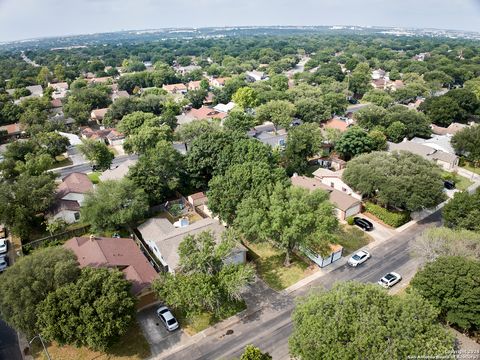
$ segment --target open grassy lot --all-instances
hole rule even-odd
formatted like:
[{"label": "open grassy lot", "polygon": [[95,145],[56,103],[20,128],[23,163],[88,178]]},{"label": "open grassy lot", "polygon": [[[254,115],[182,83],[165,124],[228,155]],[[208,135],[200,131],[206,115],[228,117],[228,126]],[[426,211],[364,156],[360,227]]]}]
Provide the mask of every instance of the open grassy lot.
[{"label": "open grassy lot", "polygon": [[212,313],[206,312],[199,314],[191,315],[187,316],[179,311],[174,311],[182,329],[190,336],[195,334],[205,329],[246,309],[246,303],[243,301],[237,301],[235,302],[228,302],[223,305],[219,315],[216,315]]},{"label": "open grassy lot", "polygon": [[[64,347],[52,342],[48,347],[48,351],[52,359],[57,360],[139,360],[148,358],[151,355],[149,345],[144,336],[138,324],[135,322],[126,334],[121,338],[119,342],[114,345],[106,352],[98,352],[90,350],[84,347],[78,348],[69,345]],[[37,339],[31,347],[33,358],[40,360],[48,360],[39,341]]]},{"label": "open grassy lot", "polygon": [[317,270],[317,267],[312,265],[311,266],[299,257],[293,254],[291,260],[291,264],[288,268],[284,266],[284,261],[285,257],[283,253],[268,243],[261,243],[259,244],[248,244],[250,258],[254,261],[259,276],[273,289],[278,291],[286,288],[294,284]]},{"label": "open grassy lot", "polygon": [[354,252],[360,248],[368,244],[372,239],[368,234],[361,230],[353,226],[348,225],[344,225],[339,228],[337,235],[338,239],[338,243],[343,246],[344,250],[343,255],[346,256]]}]

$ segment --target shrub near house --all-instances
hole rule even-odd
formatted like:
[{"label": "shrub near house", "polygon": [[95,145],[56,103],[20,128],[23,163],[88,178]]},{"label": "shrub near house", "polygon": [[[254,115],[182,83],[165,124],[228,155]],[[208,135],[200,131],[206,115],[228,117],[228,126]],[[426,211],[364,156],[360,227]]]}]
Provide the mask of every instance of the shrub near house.
[{"label": "shrub near house", "polygon": [[374,204],[370,202],[366,202],[364,206],[366,211],[370,213],[379,219],[386,224],[396,228],[401,226],[410,221],[410,212],[406,211],[400,211],[396,212],[390,211],[378,205]]}]

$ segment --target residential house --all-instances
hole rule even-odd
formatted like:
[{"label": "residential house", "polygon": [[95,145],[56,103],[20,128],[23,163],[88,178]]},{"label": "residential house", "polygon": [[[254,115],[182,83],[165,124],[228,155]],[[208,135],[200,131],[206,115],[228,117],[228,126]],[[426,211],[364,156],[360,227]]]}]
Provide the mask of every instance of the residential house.
[{"label": "residential house", "polygon": [[454,154],[448,153],[426,145],[427,144],[419,144],[412,141],[407,140],[397,144],[389,142],[388,145],[388,149],[390,152],[395,151],[407,151],[418,155],[424,158],[432,161],[440,166],[445,170],[453,171],[457,168],[459,160],[458,156]]},{"label": "residential house", "polygon": [[87,83],[92,84],[109,84],[113,83],[113,78],[111,77],[95,77],[91,78],[87,78]]},{"label": "residential house", "polygon": [[200,66],[196,65],[190,65],[186,66],[181,66],[175,67],[175,71],[180,74],[184,76],[194,71],[203,69]]},{"label": "residential house", "polygon": [[459,123],[455,122],[453,122],[447,127],[441,127],[434,124],[431,124],[432,133],[438,135],[454,135],[459,131],[469,126],[469,125]]},{"label": "residential house", "polygon": [[219,112],[226,113],[230,112],[235,106],[236,105],[234,102],[230,102],[227,104],[221,104],[221,103],[214,106],[213,109]]},{"label": "residential house", "polygon": [[188,90],[186,85],[182,83],[177,83],[179,84],[175,84],[163,85],[162,88],[163,89],[169,93],[172,94],[186,94]]},{"label": "residential house", "polygon": [[362,208],[361,201],[358,199],[342,191],[340,191],[330,186],[326,185],[321,181],[315,178],[311,178],[294,174],[291,178],[292,185],[304,188],[311,191],[319,189],[327,192],[329,196],[329,200],[334,206],[337,217],[341,220],[345,220],[347,217],[356,215],[360,213]]},{"label": "residential house", "polygon": [[26,86],[26,89],[30,91],[31,94],[30,97],[42,97],[43,95],[43,87],[40,85],[34,85],[30,86]]},{"label": "residential house", "polygon": [[100,179],[103,183],[103,181],[112,180],[120,180],[124,178],[128,173],[129,169],[137,163],[137,160],[130,159],[125,161],[113,168],[105,170],[100,176]]},{"label": "residential house", "polygon": [[100,141],[104,141],[106,144],[113,145],[119,145],[123,144],[125,138],[124,134],[120,133],[120,132],[113,128],[102,128],[95,130],[89,127],[84,127],[81,131],[82,138],[87,139],[91,139]]},{"label": "residential house", "polygon": [[201,87],[201,81],[190,81],[187,85],[187,90],[190,91],[199,90]]},{"label": "residential house", "polygon": [[120,98],[129,98],[130,96],[128,92],[123,90],[115,90],[117,91],[113,91],[110,97],[111,97],[112,101],[114,102]]},{"label": "residential house", "polygon": [[390,91],[395,91],[397,90],[405,87],[404,82],[401,80],[394,80],[396,81],[391,81],[387,82],[386,87],[386,88],[392,90]]},{"label": "residential house", "polygon": [[371,84],[375,89],[384,90],[386,89],[387,82],[388,81],[382,78],[381,78],[379,79],[373,79],[371,82]]},{"label": "residential house", "polygon": [[71,173],[62,179],[62,182],[58,185],[54,204],[49,212],[50,216],[50,220],[58,219],[62,219],[67,223],[72,223],[80,221],[80,208],[84,200],[87,193],[93,191],[94,187],[93,184],[86,174],[80,173]]},{"label": "residential house", "polygon": [[204,192],[197,192],[187,197],[187,201],[194,207],[206,204],[208,200],[208,199]]},{"label": "residential house", "polygon": [[76,256],[81,268],[88,267],[98,268],[117,269],[123,273],[125,277],[132,285],[130,291],[138,300],[137,307],[138,311],[146,306],[157,302],[152,290],[151,285],[158,275],[153,267],[137,245],[134,240],[127,238],[117,238],[97,237],[93,236],[87,237],[75,237],[67,241],[63,246],[67,249],[71,250]]},{"label": "residential house", "polygon": [[19,138],[24,132],[21,128],[19,123],[16,123],[12,124],[0,126],[0,137],[3,141],[4,140]]},{"label": "residential house", "polygon": [[430,147],[434,149],[455,155],[455,151],[451,143],[451,135],[432,135],[429,139],[425,139],[417,137],[412,138],[411,141],[418,144],[422,144]]},{"label": "residential house", "polygon": [[314,178],[318,180],[325,185],[331,188],[342,192],[358,200],[362,200],[362,195],[356,192],[342,180],[342,176],[345,169],[342,169],[337,171],[333,171],[328,169],[320,168],[313,172]]},{"label": "residential house", "polygon": [[224,77],[226,78],[214,78],[210,79],[209,84],[213,87],[217,87],[217,88],[225,86],[226,81],[230,79],[229,77]]},{"label": "residential house", "polygon": [[68,83],[66,82],[60,82],[56,83],[49,83],[48,86],[53,88],[52,99],[63,99],[66,97],[69,87]]},{"label": "residential house", "polygon": [[386,72],[382,69],[375,69],[377,70],[373,70],[371,74],[371,77],[373,80],[384,79],[386,75]]},{"label": "residential house", "polygon": [[186,112],[176,117],[179,125],[189,123],[196,120],[209,119],[209,120],[216,119],[223,120],[227,115],[227,114],[206,106],[202,106],[201,108],[197,109],[193,108]]},{"label": "residential house", "polygon": [[52,109],[58,109],[63,107],[63,104],[61,99],[60,98],[56,98],[50,101]]},{"label": "residential house", "polygon": [[108,108],[104,108],[100,109],[96,109],[91,111],[90,117],[92,121],[96,121],[99,124],[101,124],[108,110]]},{"label": "residential house", "polygon": [[263,80],[268,80],[268,76],[263,72],[255,70],[251,71],[246,72],[246,80],[250,82],[262,81]]},{"label": "residential house", "polygon": [[286,130],[282,128],[276,129],[273,123],[269,122],[266,122],[263,124],[255,127],[246,133],[248,137],[254,138],[260,141],[265,144],[269,145],[273,148],[277,147],[284,148],[286,145],[288,135]]},{"label": "residential house", "polygon": [[[179,259],[178,248],[181,242],[188,236],[194,236],[206,231],[212,234],[217,242],[221,242],[221,235],[226,229],[218,220],[209,218],[202,219],[182,227],[175,227],[168,219],[162,218],[151,218],[137,228],[141,234],[144,241],[160,261],[167,271],[174,273],[179,265]],[[224,262],[238,264],[245,263],[247,250],[244,246],[239,243]]]},{"label": "residential house", "polygon": [[322,124],[322,128],[325,129],[337,129],[341,131],[341,132],[345,132],[347,129],[355,124],[354,120],[347,117],[339,117],[335,116],[326,122]]}]

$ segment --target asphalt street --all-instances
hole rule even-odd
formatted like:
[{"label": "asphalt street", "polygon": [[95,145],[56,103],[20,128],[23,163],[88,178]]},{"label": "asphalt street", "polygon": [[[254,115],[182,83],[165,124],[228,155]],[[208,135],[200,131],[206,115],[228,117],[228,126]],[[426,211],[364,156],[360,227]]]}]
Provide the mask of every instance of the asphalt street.
[{"label": "asphalt street", "polygon": [[[342,281],[354,280],[366,283],[376,283],[382,276],[391,271],[395,271],[401,274],[404,279],[408,279],[414,274],[420,263],[418,259],[412,256],[410,249],[410,241],[428,227],[439,226],[441,222],[440,211],[433,214],[399,234],[371,249],[372,258],[357,268],[351,268],[346,265],[340,267],[300,289],[290,294],[291,301],[285,301],[284,306],[278,306],[271,309],[265,309],[253,314],[227,329],[221,336],[212,336],[204,338],[193,344],[165,357],[167,359],[230,359],[240,356],[246,345],[252,344],[271,354],[275,360],[288,359],[288,339],[292,330],[292,324],[290,318],[294,305],[293,298],[306,295],[310,291],[320,288],[329,289],[335,282]],[[227,330],[233,331],[227,336]],[[403,286],[401,282],[395,286]]]},{"label": "asphalt street", "polygon": [[[72,166],[56,169],[51,170],[56,173],[61,178],[71,173],[78,172],[83,173],[87,173],[92,172],[91,163],[85,163]],[[138,155],[120,155],[122,156],[115,157],[112,162],[111,168],[114,168],[124,162],[128,160],[133,160],[138,159]]]},{"label": "asphalt street", "polygon": [[3,321],[0,318],[0,360],[23,360],[19,347],[18,340],[16,332],[11,328]]}]

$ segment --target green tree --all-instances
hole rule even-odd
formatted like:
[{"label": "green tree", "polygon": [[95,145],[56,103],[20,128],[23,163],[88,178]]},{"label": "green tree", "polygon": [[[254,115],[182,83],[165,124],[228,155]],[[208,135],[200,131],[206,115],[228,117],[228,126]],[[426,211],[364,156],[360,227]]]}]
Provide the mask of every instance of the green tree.
[{"label": "green tree", "polygon": [[264,122],[269,121],[273,123],[276,129],[280,127],[285,128],[289,126],[296,111],[295,106],[291,103],[287,101],[283,100],[272,100],[265,104],[259,106],[256,111],[256,115],[258,120],[263,123]]},{"label": "green tree", "polygon": [[143,218],[148,210],[148,197],[144,190],[140,188],[132,181],[128,179],[123,179],[119,181],[105,181],[98,184],[94,192],[87,194],[81,209],[81,218],[83,222],[91,225],[93,231],[101,232],[107,230],[114,230],[118,227],[124,225],[131,226],[137,221]]},{"label": "green tree", "polygon": [[437,125],[446,127],[452,123],[452,122],[460,120],[461,114],[461,110],[456,101],[449,97],[443,96],[438,97],[434,97],[426,99],[419,107],[419,110],[423,111],[431,121]]},{"label": "green tree", "polygon": [[451,143],[456,153],[461,155],[470,161],[476,166],[480,166],[480,125],[477,124],[463,129],[456,133],[451,139]]},{"label": "green tree", "polygon": [[458,256],[450,256],[448,257],[441,257],[433,262],[426,264],[424,268],[415,275],[411,282],[411,291],[419,294],[427,300],[440,311],[440,316],[449,324],[453,324],[467,331],[477,331],[480,327],[480,288],[477,281],[480,277],[480,262],[477,260],[468,259]]},{"label": "green tree", "polygon": [[81,274],[75,283],[67,284],[54,290],[38,305],[38,326],[41,330],[42,336],[49,340],[54,340],[61,345],[70,344],[77,346],[86,346],[92,349],[104,351],[124,335],[135,318],[135,299],[130,293],[131,283],[124,278],[124,274],[116,269],[109,269],[85,267],[81,270]]},{"label": "green tree", "polygon": [[308,167],[308,158],[312,157],[320,152],[322,145],[323,138],[319,125],[314,123],[305,123],[295,127],[288,132],[288,139],[284,154],[286,164],[287,172],[292,175],[295,172],[304,173]]},{"label": "green tree", "polygon": [[399,121],[393,121],[387,128],[385,132],[388,137],[389,140],[395,143],[398,143],[402,141],[405,137],[407,133],[407,129],[406,125]]},{"label": "green tree", "polygon": [[40,248],[27,256],[21,257],[11,266],[5,272],[0,283],[0,315],[8,324],[27,335],[32,335],[38,333],[37,318],[39,314],[38,305],[53,291],[76,280],[80,273],[76,257],[72,252],[60,247]]},{"label": "green tree", "polygon": [[255,90],[249,87],[243,87],[238,89],[232,97],[232,101],[243,109],[250,108],[254,108],[257,104],[257,95]]},{"label": "green tree", "polygon": [[355,113],[355,118],[357,121],[358,125],[369,130],[374,128],[376,126],[382,126],[387,127],[388,125],[385,119],[388,113],[383,107],[375,105],[370,105],[361,109]]},{"label": "green tree", "polygon": [[373,148],[376,150],[386,150],[387,148],[387,139],[385,135],[381,130],[377,129],[373,129],[368,133],[368,137],[372,140]]},{"label": "green tree", "polygon": [[204,101],[207,96],[207,90],[201,88],[197,90],[192,90],[188,91],[186,98],[189,100],[193,107],[194,108],[198,109],[199,108],[203,105]]},{"label": "green tree", "polygon": [[47,86],[48,83],[51,79],[51,75],[49,70],[48,67],[44,66],[42,67],[41,67],[36,79],[37,83],[43,86]]},{"label": "green tree", "polygon": [[290,355],[301,360],[317,359],[320,353],[323,359],[403,359],[413,354],[420,356],[434,356],[440,354],[451,354],[454,348],[454,339],[442,326],[437,323],[438,311],[419,296],[411,295],[402,297],[389,295],[377,285],[351,282],[336,283],[329,292],[312,293],[295,308],[292,318],[293,322],[293,332],[289,340]]},{"label": "green tree", "polygon": [[129,135],[125,140],[123,146],[126,152],[131,153],[135,153],[140,154],[144,153],[150,149],[155,147],[158,142],[163,141],[171,140],[171,129],[168,125],[164,124],[159,126],[151,126],[144,124],[134,133]]},{"label": "green tree", "polygon": [[160,125],[160,120],[155,114],[151,113],[147,113],[140,111],[136,111],[126,115],[122,117],[121,121],[118,124],[117,129],[125,135],[127,136],[135,133],[146,123],[153,123],[158,122],[158,125]]},{"label": "green tree", "polygon": [[470,194],[467,192],[457,192],[451,200],[446,204],[442,210],[442,215],[446,225],[451,228],[458,229],[464,229],[476,231],[480,231],[480,222],[478,221],[480,214],[480,191],[477,190],[474,194]]},{"label": "green tree", "polygon": [[268,354],[270,353],[264,353],[258,348],[252,345],[247,345],[245,348],[244,353],[241,355],[240,360],[271,360],[272,358],[273,357]]},{"label": "green tree", "polygon": [[359,63],[355,68],[352,73],[349,77],[349,90],[355,94],[362,95],[366,93],[370,88],[370,84],[371,78],[369,65],[366,63]]},{"label": "green tree", "polygon": [[57,81],[64,81],[66,76],[65,69],[62,64],[57,64],[54,69],[54,74]]},{"label": "green tree", "polygon": [[104,142],[99,141],[92,139],[84,139],[78,147],[79,151],[93,164],[100,170],[105,170],[110,168],[114,155],[107,146]]},{"label": "green tree", "polygon": [[367,132],[359,127],[354,126],[345,131],[335,145],[335,149],[344,159],[348,160],[357,155],[375,150],[375,144],[372,138],[368,136]]},{"label": "green tree", "polygon": [[428,138],[431,134],[430,121],[424,114],[419,112],[415,110],[411,110],[404,106],[397,105],[390,108],[386,116],[385,121],[385,126],[387,127],[391,124],[396,121],[402,122],[406,128],[406,136],[410,139],[417,136],[419,137]]},{"label": "green tree", "polygon": [[332,115],[331,109],[324,102],[321,98],[299,98],[295,103],[297,115],[301,119],[306,122],[315,122],[319,123],[326,120],[330,119]]},{"label": "green tree", "polygon": [[381,90],[375,89],[371,90],[370,90],[364,95],[363,100],[369,102],[373,103],[372,104],[386,108],[393,104],[394,100],[387,92]]},{"label": "green tree", "polygon": [[140,188],[144,189],[149,198],[150,204],[158,204],[166,200],[167,196],[172,195],[174,191],[179,188],[181,179],[184,172],[183,167],[183,159],[181,154],[172,147],[171,143],[160,141],[155,148],[149,150],[140,156],[137,163],[129,169],[128,177]]},{"label": "green tree", "polygon": [[66,152],[67,148],[70,144],[69,140],[65,137],[56,132],[43,132],[35,135],[34,139],[37,143],[37,144],[41,151],[49,155],[53,158],[62,154]]},{"label": "green tree", "polygon": [[428,160],[409,152],[402,151],[393,153],[381,152],[375,152],[368,154],[362,154],[356,157],[349,162],[343,174],[343,179],[347,184],[367,197],[372,197],[383,206],[404,209],[410,211],[415,211],[436,206],[446,198],[443,192],[443,182],[440,168]]},{"label": "green tree", "polygon": [[228,224],[232,224],[236,214],[237,207],[245,197],[252,196],[258,198],[262,195],[266,195],[272,190],[273,184],[279,181],[286,181],[285,172],[279,168],[273,168],[270,163],[262,162],[255,162],[251,161],[232,165],[228,168],[224,174],[214,176],[209,183],[209,190],[207,194],[209,201],[208,205],[210,210]]},{"label": "green tree", "polygon": [[33,176],[27,173],[23,173],[13,183],[5,182],[0,182],[0,221],[4,224],[16,235],[23,239],[27,239],[39,220],[42,221],[40,215],[48,209],[53,202],[55,194],[55,186],[53,174],[49,173]]},{"label": "green tree", "polygon": [[286,187],[282,184],[277,184],[271,194],[260,198],[248,197],[238,206],[235,224],[249,241],[270,241],[285,254],[285,266],[289,266],[292,250],[298,246],[305,246],[316,250],[320,253],[325,254],[330,242],[334,240],[332,235],[337,227],[337,220],[333,213],[333,207],[328,201],[328,193],[318,190],[310,193],[304,189],[296,187]]},{"label": "green tree", "polygon": [[243,133],[245,133],[256,125],[256,120],[252,115],[248,114],[243,111],[237,109],[233,109],[223,121],[223,126],[228,130],[233,131],[237,131]]}]

